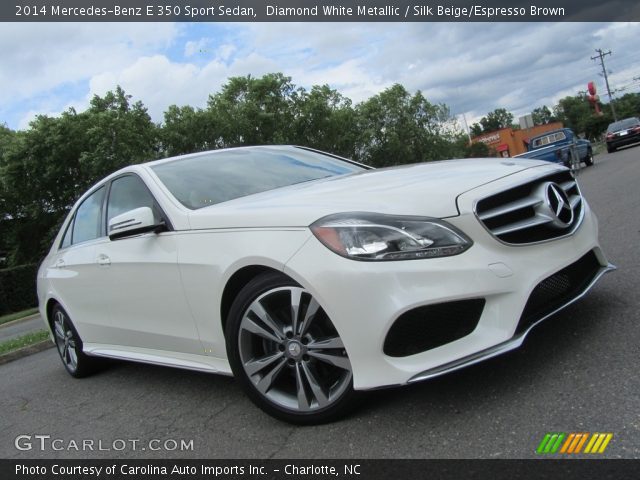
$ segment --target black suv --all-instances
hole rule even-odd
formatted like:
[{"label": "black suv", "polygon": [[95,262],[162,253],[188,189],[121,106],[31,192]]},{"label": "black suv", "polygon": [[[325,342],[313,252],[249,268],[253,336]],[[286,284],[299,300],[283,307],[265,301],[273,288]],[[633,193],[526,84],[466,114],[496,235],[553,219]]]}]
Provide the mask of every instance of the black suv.
[{"label": "black suv", "polygon": [[640,142],[640,119],[637,117],[630,117],[610,124],[607,129],[606,139],[607,149],[609,153],[614,152],[618,147],[636,142]]}]

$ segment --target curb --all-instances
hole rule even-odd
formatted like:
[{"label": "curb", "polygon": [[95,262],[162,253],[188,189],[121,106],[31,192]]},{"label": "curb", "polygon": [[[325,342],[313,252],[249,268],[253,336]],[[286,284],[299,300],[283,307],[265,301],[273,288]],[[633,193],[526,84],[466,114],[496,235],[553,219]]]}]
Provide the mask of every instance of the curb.
[{"label": "curb", "polygon": [[28,316],[24,317],[1,324],[0,325],[0,329],[11,326],[17,324],[21,322],[32,320],[32,319],[40,317],[39,311],[35,313]]},{"label": "curb", "polygon": [[46,350],[55,346],[53,342],[49,338],[42,341],[13,351],[12,351],[0,356],[0,365],[40,352]]}]

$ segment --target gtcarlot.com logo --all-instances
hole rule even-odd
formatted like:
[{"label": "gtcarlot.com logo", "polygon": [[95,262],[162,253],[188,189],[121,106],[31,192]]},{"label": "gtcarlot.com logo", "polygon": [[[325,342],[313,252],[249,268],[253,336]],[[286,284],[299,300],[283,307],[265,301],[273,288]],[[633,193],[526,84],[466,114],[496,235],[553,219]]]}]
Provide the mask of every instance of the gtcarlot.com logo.
[{"label": "gtcarlot.com logo", "polygon": [[581,453],[590,454],[603,454],[613,437],[613,433],[547,433],[540,443],[536,451],[537,454],[577,454]]},{"label": "gtcarlot.com logo", "polygon": [[176,439],[154,439],[146,440],[129,438],[125,439],[114,439],[109,441],[100,439],[69,439],[55,438],[50,435],[36,434],[38,435],[18,435],[14,441],[14,445],[17,450],[24,451],[36,450],[43,451],[126,451],[194,451],[194,440]]}]

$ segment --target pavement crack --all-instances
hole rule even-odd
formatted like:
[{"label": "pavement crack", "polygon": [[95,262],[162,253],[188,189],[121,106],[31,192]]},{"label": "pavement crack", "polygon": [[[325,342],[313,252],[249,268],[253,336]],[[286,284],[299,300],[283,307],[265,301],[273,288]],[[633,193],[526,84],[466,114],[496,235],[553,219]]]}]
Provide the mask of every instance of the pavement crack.
[{"label": "pavement crack", "polygon": [[279,453],[283,451],[288,444],[289,441],[293,435],[297,430],[297,428],[295,427],[291,427],[285,437],[277,448],[272,454],[267,457],[268,459],[272,459],[276,457]]},{"label": "pavement crack", "polygon": [[30,399],[29,399],[25,397],[20,397],[21,402],[22,402],[20,406],[19,405],[19,410],[23,412],[29,410]]}]

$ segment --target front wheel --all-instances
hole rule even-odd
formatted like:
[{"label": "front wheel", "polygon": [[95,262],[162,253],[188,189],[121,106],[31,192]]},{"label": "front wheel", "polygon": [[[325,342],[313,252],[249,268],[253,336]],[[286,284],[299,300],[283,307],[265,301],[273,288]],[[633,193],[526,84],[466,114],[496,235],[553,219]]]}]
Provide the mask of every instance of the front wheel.
[{"label": "front wheel", "polygon": [[226,331],[227,349],[231,366],[234,374],[249,397],[256,405],[271,415],[285,421],[298,424],[316,424],[331,421],[345,414],[354,406],[357,396],[353,388],[352,371],[350,361],[340,336],[325,311],[311,294],[291,279],[278,273],[267,273],[256,278],[247,284],[239,294],[230,309]]}]

